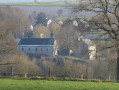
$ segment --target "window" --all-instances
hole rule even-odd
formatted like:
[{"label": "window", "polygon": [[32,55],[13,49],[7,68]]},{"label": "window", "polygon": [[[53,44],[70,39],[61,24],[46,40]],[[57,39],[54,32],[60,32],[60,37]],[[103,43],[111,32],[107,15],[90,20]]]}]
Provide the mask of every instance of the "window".
[{"label": "window", "polygon": [[42,52],[42,47],[41,50]]},{"label": "window", "polygon": [[46,51],[48,51],[48,48],[46,48]]},{"label": "window", "polygon": [[30,52],[30,47],[29,50]]},{"label": "window", "polygon": [[37,53],[37,48],[35,50]]}]

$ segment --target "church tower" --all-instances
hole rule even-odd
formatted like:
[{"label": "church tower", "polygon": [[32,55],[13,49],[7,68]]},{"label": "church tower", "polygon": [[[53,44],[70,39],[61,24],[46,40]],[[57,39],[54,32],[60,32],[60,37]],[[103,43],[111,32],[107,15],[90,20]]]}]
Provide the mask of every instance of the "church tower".
[{"label": "church tower", "polygon": [[51,34],[51,38],[54,38],[54,34],[52,29]]}]

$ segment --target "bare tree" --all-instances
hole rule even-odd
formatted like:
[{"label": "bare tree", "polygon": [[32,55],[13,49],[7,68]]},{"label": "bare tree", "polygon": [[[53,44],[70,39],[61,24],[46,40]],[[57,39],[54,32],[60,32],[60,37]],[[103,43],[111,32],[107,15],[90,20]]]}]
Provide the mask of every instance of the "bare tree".
[{"label": "bare tree", "polygon": [[[109,35],[107,36],[111,38],[109,45],[106,44],[102,49],[109,48],[115,47],[114,48],[116,49],[117,55],[117,83],[119,80],[119,0],[113,0],[113,4],[110,0],[98,0],[98,2],[95,2],[95,5],[94,2],[91,0],[90,1],[90,7],[85,8],[86,11],[90,11],[97,14],[96,15],[96,16],[92,18],[89,22],[93,24],[96,31],[97,30],[103,31],[106,33],[103,35]],[[79,5],[78,9],[78,11],[80,7]],[[84,10],[83,7],[82,10]]]},{"label": "bare tree", "polygon": [[34,31],[34,37],[39,38],[50,38],[51,36],[50,37],[51,30],[50,32],[49,28],[46,27],[40,24],[38,25],[37,25],[36,29]]},{"label": "bare tree", "polygon": [[12,56],[11,56],[10,60],[11,59],[13,58],[12,62],[16,63],[12,65],[13,69],[13,73],[16,74],[21,74],[25,76],[23,77],[27,77],[27,74],[34,75],[39,75],[40,71],[40,68],[37,66],[36,61],[35,59],[31,60],[30,60],[28,56],[20,53],[18,54],[16,54]]},{"label": "bare tree", "polygon": [[11,31],[11,32],[14,36],[15,38],[19,38],[23,37],[23,33],[26,31],[29,31],[30,30],[30,26],[31,24],[26,13],[24,12],[26,11],[21,10],[21,9],[8,6],[6,7],[0,7],[0,20],[3,22],[0,22],[0,27],[1,29],[5,29],[6,27],[6,26],[2,24],[6,24],[7,26],[8,31],[12,30]]},{"label": "bare tree", "polygon": [[[21,10],[17,8],[12,8],[8,6],[9,7],[0,7],[0,65],[9,65],[13,63],[9,61],[11,60],[8,61],[10,62],[1,62],[4,61],[8,60],[9,56],[8,57],[9,53],[11,55],[16,54],[17,50],[17,43],[15,43],[14,37],[21,36],[25,30],[27,30],[29,28],[30,24],[27,23],[29,22],[28,18],[26,19],[27,16],[24,11]],[[2,59],[5,58],[4,60]],[[26,23],[28,24],[25,24]]]}]

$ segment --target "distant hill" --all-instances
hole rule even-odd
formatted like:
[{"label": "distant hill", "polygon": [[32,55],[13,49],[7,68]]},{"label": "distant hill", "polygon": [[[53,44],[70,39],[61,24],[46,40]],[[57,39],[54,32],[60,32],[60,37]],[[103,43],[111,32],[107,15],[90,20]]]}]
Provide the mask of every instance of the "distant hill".
[{"label": "distant hill", "polygon": [[[34,0],[0,0],[0,2],[34,2]],[[66,1],[64,0],[36,0],[39,2],[46,2],[59,1]],[[69,1],[78,1],[76,0],[66,0]]]}]

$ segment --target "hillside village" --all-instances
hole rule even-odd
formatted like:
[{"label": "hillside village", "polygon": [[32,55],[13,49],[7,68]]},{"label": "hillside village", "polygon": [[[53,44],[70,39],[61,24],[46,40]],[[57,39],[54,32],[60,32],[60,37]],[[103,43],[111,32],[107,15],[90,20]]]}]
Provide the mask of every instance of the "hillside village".
[{"label": "hillside village", "polygon": [[[44,31],[43,29],[41,30],[36,29],[36,30],[40,32],[41,33],[36,33],[40,35],[37,37],[34,35],[35,34],[35,30],[34,28],[37,28],[37,26],[33,27],[33,25],[31,25],[32,36],[28,37],[22,36],[26,38],[21,38],[19,41],[18,37],[16,40],[18,39],[18,44],[19,42],[18,46],[20,51],[24,52],[26,54],[40,55],[43,56],[41,55],[52,56],[58,55],[69,56],[67,55],[71,56],[84,59],[89,60],[87,59],[91,60],[95,60],[96,58],[96,46],[91,39],[86,38],[82,35],[84,34],[80,35],[79,35],[80,33],[79,32],[75,32],[75,27],[80,27],[79,23],[82,23],[87,25],[87,23],[84,23],[84,22],[80,20],[80,22],[75,20],[73,22],[72,20],[69,29],[68,27],[66,31],[72,34],[73,32],[75,35],[75,37],[71,37],[70,41],[72,44],[76,43],[75,44],[74,46],[70,48],[66,47],[66,48],[61,47],[59,48],[60,43],[63,43],[67,41],[57,41],[60,39],[56,39],[57,37],[54,32],[56,31],[52,30],[46,30],[53,27],[50,26],[54,23],[57,23],[57,25],[62,26],[64,22],[65,23],[71,20],[69,19],[67,19],[67,20],[63,22],[64,21],[56,20],[52,21],[51,19],[47,19],[46,17],[47,21],[45,25],[47,26],[41,26],[44,27]],[[47,34],[49,34],[50,32],[50,36],[47,36]],[[72,31],[67,31],[70,29]],[[73,41],[71,41],[72,40],[73,38]],[[64,39],[63,37],[62,39]],[[51,47],[53,48],[50,48]]]},{"label": "hillside village", "polygon": [[118,90],[119,88],[119,35],[119,0],[0,0],[0,90]]},{"label": "hillside village", "polygon": [[[66,6],[65,10],[61,10],[63,9],[58,7],[58,11],[53,15],[47,14],[41,11],[36,12],[30,9],[29,9],[27,13],[26,12],[23,8],[20,8],[16,6],[1,6],[0,9],[0,36],[1,36],[0,40],[1,46],[0,45],[1,55],[0,76],[12,76],[33,77],[37,76],[42,77],[66,77],[75,78],[90,79],[94,78],[96,79],[107,80],[109,76],[110,76],[112,80],[115,80],[115,68],[114,70],[116,63],[116,55],[115,48],[107,49],[101,47],[103,46],[110,45],[112,39],[107,35],[105,35],[105,32],[101,30],[96,30],[91,23],[87,22],[91,19],[87,18],[82,18],[78,16],[72,15],[67,16],[63,16],[63,13],[67,14],[66,13],[70,14],[69,11],[70,7],[68,10]],[[111,71],[107,71],[108,68]],[[28,12],[31,10],[33,12]],[[38,6],[36,7],[40,9]],[[66,12],[64,11],[69,10]]]}]

